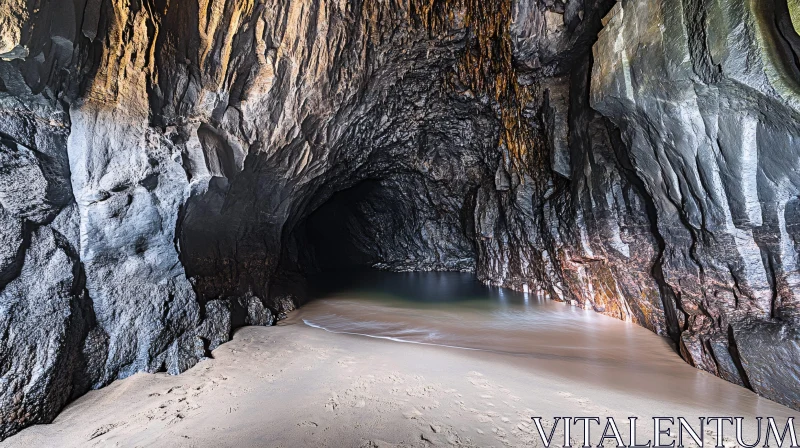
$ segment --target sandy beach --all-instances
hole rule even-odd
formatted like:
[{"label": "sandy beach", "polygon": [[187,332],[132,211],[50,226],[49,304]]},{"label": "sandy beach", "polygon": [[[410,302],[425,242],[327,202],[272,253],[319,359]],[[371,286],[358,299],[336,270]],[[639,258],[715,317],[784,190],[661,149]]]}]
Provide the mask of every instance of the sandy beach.
[{"label": "sandy beach", "polygon": [[[622,421],[629,417],[727,415],[769,415],[777,417],[793,415],[789,409],[685,365],[694,374],[700,375],[710,383],[695,394],[651,397],[620,387],[608,387],[604,380],[577,380],[557,374],[548,361],[503,354],[404,343],[352,335],[334,334],[307,326],[296,316],[275,327],[247,327],[237,332],[233,341],[214,350],[213,356],[182,375],[139,374],[83,396],[66,408],[53,424],[30,427],[0,445],[6,447],[57,446],[63,447],[138,446],[183,447],[422,447],[435,446],[494,447],[542,446],[530,417],[543,415],[548,425],[551,416],[582,415],[612,416]],[[709,402],[711,394],[721,394],[728,398],[722,403]]]}]

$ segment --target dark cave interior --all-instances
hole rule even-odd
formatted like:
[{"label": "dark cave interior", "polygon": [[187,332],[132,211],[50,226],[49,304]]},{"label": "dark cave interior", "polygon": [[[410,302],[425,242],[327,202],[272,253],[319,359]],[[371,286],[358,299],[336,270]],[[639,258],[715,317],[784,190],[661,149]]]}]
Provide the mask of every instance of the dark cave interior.
[{"label": "dark cave interior", "polygon": [[[427,181],[419,172],[392,173],[383,179],[368,179],[357,182],[354,186],[335,193],[327,201],[299,221],[290,234],[286,246],[291,256],[283,267],[296,268],[306,276],[325,271],[362,270],[366,268],[376,268],[400,271],[420,270],[420,266],[428,262],[430,270],[473,271],[475,260],[473,211],[475,192],[467,190],[452,197],[444,193],[441,186]],[[445,269],[436,269],[439,265],[449,266]]]},{"label": "dark cave interior", "polygon": [[346,190],[335,193],[328,201],[308,216],[294,231],[294,238],[298,239],[297,247],[306,248],[305,256],[299,262],[306,272],[356,270],[370,267],[379,261],[378,254],[370,252],[369,239],[380,240],[382,235],[370,235],[366,233],[368,224],[362,211],[364,207],[388,207],[392,217],[400,216],[397,204],[390,204],[370,202],[371,197],[382,187],[379,180],[365,180]]}]

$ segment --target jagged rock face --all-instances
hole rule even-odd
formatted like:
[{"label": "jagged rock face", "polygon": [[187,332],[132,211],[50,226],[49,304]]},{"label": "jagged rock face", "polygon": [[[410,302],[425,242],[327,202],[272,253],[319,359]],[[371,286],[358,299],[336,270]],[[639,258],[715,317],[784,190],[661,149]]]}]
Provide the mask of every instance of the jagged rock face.
[{"label": "jagged rock face", "polygon": [[[10,242],[3,252],[3,325],[10,337],[4,341],[2,438],[31,423],[50,421],[70,396],[140,371],[184,371],[229,337],[235,326],[272,323],[292,302],[270,294],[270,285],[281,261],[300,262],[288,247],[294,229],[335,193],[369,178],[398,179],[420,172],[432,190],[451,192],[466,184],[479,182],[496,146],[496,120],[489,104],[444,88],[442,70],[456,59],[465,31],[456,29],[445,39],[413,28],[405,2],[209,2],[177,5],[77,0],[73,5],[19,6],[2,19],[18,24],[20,32],[3,34],[16,48],[37,56],[11,59],[2,63],[3,124],[0,181],[4,241]],[[48,305],[47,311],[64,318],[47,326],[47,338],[32,336],[39,328],[30,311],[47,292],[62,298]],[[47,255],[68,244],[41,246],[32,235],[69,234],[72,249],[48,260]],[[456,247],[460,262],[472,263],[471,245],[462,241]],[[53,271],[54,281],[29,287],[38,271]],[[440,145],[444,140],[459,142],[461,159]],[[43,35],[60,15],[63,33]],[[54,216],[69,210],[72,218],[56,228]],[[449,267],[448,253],[432,268]],[[433,184],[438,179],[453,183],[444,187]],[[438,160],[451,165],[449,170],[435,165]],[[54,353],[46,358],[22,353]],[[59,262],[59,271],[44,262]],[[42,369],[52,373],[31,377]]]},{"label": "jagged rock face", "polygon": [[[297,279],[318,269],[352,263],[396,270],[473,270],[486,282],[539,293],[643,325],[680,342],[682,355],[696,366],[798,408],[796,244],[800,241],[797,165],[797,4],[793,1],[708,3],[700,1],[510,0],[511,16],[500,32],[511,46],[513,68],[492,60],[482,68],[514,71],[512,78],[535,94],[519,106],[518,124],[534,143],[524,155],[507,144],[508,107],[499,96],[472,88],[457,75],[468,42],[487,42],[465,18],[471,1],[347,0],[204,0],[197,2],[82,0],[47,3],[19,0],[0,5],[0,326],[6,334],[0,347],[0,439],[32,423],[50,421],[69,398],[139,371],[183,372],[225,340],[238,325],[268,325],[293,305],[286,294]],[[416,15],[420,3],[448,19],[446,27],[428,27]]]},{"label": "jagged rock face", "polygon": [[683,356],[696,366],[730,380],[748,385],[761,394],[797,408],[800,402],[796,325],[800,303],[797,272],[798,256],[795,233],[800,180],[798,176],[800,97],[796,54],[800,51],[800,39],[794,30],[786,0],[726,6],[717,3],[685,2],[678,6],[647,2],[622,1],[610,14],[595,50],[595,64],[592,79],[592,106],[620,126],[626,149],[656,208],[658,229],[667,246],[661,258],[664,280],[677,298],[675,314]]}]

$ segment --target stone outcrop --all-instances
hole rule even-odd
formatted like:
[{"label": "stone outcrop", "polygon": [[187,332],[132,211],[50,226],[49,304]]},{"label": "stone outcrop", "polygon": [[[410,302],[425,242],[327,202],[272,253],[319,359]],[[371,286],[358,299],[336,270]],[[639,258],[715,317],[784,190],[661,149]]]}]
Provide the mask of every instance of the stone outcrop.
[{"label": "stone outcrop", "polygon": [[595,51],[595,63],[592,79],[592,107],[611,119],[622,131],[622,141],[656,208],[657,230],[667,245],[661,261],[663,279],[676,297],[673,326],[679,328],[681,353],[691,364],[735,382],[751,386],[758,393],[796,408],[800,405],[797,326],[799,299],[795,222],[797,218],[800,121],[800,97],[797,56],[800,44],[785,0],[728,6],[715,2],[684,2],[680,5],[652,2],[619,2],[608,16]]},{"label": "stone outcrop", "polygon": [[308,274],[320,269],[361,264],[395,270],[472,270],[485,282],[534,292],[639,324],[673,338],[687,362],[787,405],[799,408],[797,348],[798,177],[798,12],[795,0],[744,1],[480,0],[201,0],[197,2],[74,0],[42,4],[33,0],[11,0],[0,7],[0,323],[4,336],[0,349],[0,439],[30,424],[50,421],[68,399],[139,371],[181,373],[228,339],[239,325],[269,325],[295,305],[289,298]]}]

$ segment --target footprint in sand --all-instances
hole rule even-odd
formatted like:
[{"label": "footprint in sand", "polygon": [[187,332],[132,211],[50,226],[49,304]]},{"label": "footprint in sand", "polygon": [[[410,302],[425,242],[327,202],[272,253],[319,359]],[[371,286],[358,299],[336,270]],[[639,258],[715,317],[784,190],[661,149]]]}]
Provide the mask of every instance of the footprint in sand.
[{"label": "footprint in sand", "polygon": [[[533,416],[538,415],[536,411],[529,408],[526,408],[518,412],[518,416],[524,421],[528,421],[530,420],[530,416]],[[542,421],[547,421],[546,419]]]},{"label": "footprint in sand", "polygon": [[106,434],[112,430],[120,425],[120,423],[113,423],[104,425],[98,428],[91,434],[87,440],[92,440],[96,438]]},{"label": "footprint in sand", "polygon": [[186,391],[182,389],[182,386],[176,386],[167,390],[166,394],[182,395],[186,395]]},{"label": "footprint in sand", "polygon": [[340,367],[344,367],[346,368],[351,366],[352,365],[357,363],[357,361],[354,357],[348,356],[338,359],[337,363]]},{"label": "footprint in sand", "polygon": [[336,409],[340,406],[340,402],[338,394],[334,393],[333,394],[332,396],[325,405],[325,408],[330,411],[336,411]]},{"label": "footprint in sand", "polygon": [[399,372],[394,372],[385,377],[385,381],[388,382],[398,384],[402,384],[406,381],[402,378],[402,374],[398,373]]},{"label": "footprint in sand", "polygon": [[488,390],[492,390],[493,386],[487,379],[483,378],[484,375],[478,372],[468,372],[467,377],[468,381],[475,387]]},{"label": "footprint in sand", "polygon": [[389,443],[384,441],[378,440],[371,440],[362,444],[360,448],[399,448],[403,445],[397,445]]},{"label": "footprint in sand", "polygon": [[423,415],[420,411],[415,408],[410,408],[412,409],[403,413],[404,417],[408,419],[417,419]]},{"label": "footprint in sand", "polygon": [[493,423],[493,419],[489,416],[484,414],[481,414],[477,416],[479,422],[482,423]]},{"label": "footprint in sand", "polygon": [[179,412],[174,415],[174,417],[167,423],[170,425],[181,422],[185,417],[185,415],[183,413]]},{"label": "footprint in sand", "polygon": [[433,385],[427,385],[423,386],[410,387],[406,389],[406,393],[408,396],[420,398],[433,396],[437,392],[438,388]]}]

